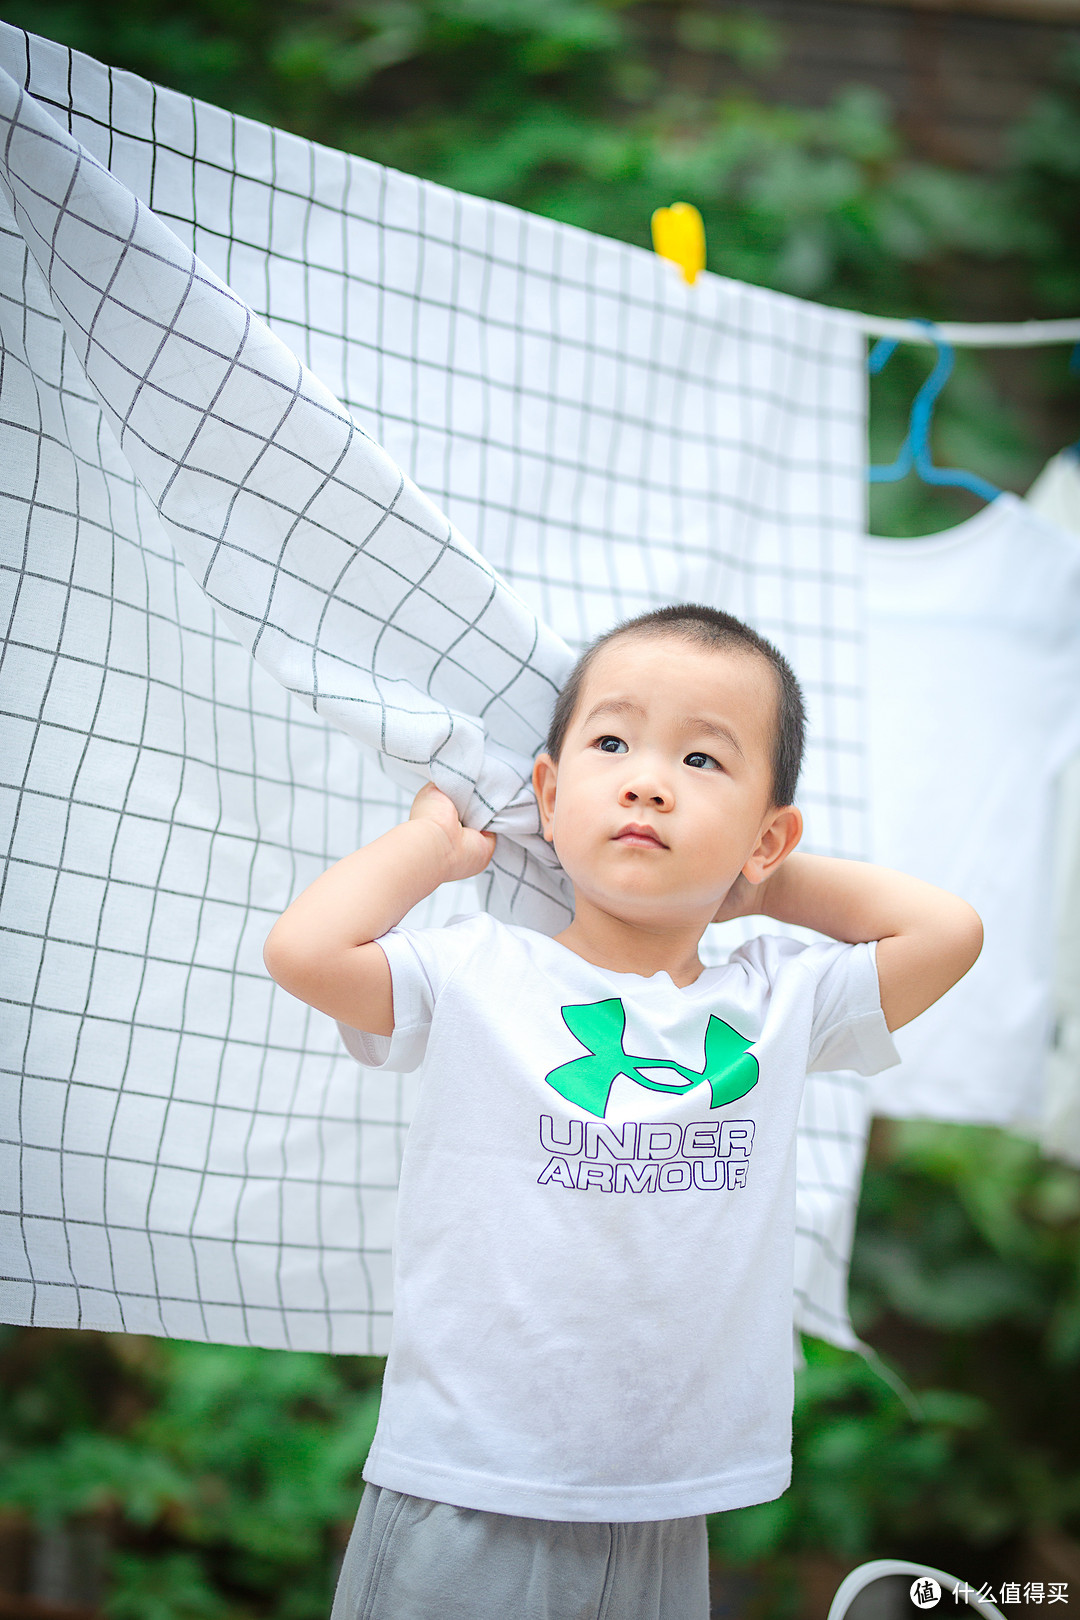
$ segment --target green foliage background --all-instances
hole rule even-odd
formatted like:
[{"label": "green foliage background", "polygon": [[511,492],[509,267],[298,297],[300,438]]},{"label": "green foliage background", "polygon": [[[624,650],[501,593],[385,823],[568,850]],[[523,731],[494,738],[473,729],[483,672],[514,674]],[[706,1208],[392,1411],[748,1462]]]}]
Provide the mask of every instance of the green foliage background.
[{"label": "green foliage background", "polygon": [[[712,270],[816,299],[888,313],[981,319],[1080,313],[1080,58],[1062,60],[1060,89],[1043,97],[1013,137],[1008,165],[992,176],[957,173],[914,158],[873,91],[852,88],[823,111],[770,106],[767,80],[785,42],[751,13],[666,0],[32,0],[0,0],[0,16],[163,83],[383,162],[646,246],[652,208],[683,198],[703,211]],[[1080,1407],[1080,1177],[998,1131],[906,1125],[877,1130],[866,1180],[854,1266],[856,1323],[889,1368],[812,1343],[798,1389],[795,1485],[779,1502],[716,1518],[711,1533],[723,1566],[747,1571],[753,1609],[779,1618],[798,1610],[812,1563],[838,1571],[872,1555],[920,1556],[973,1579],[1056,1578],[1073,1556],[1080,1591]],[[0,1536],[24,1523],[97,1526],[105,1567],[103,1613],[115,1620],[322,1620],[360,1487],[359,1472],[377,1415],[378,1362],[105,1336],[5,1329],[0,1340]],[[1068,375],[1065,349],[994,356],[963,353],[937,417],[936,457],[1022,491],[1047,455],[1080,431],[1080,381]],[[975,508],[968,497],[907,483],[873,492],[875,531],[914,535],[951,524]],[[892,459],[929,352],[906,348],[873,386],[872,455]],[[668,45],[742,67],[763,92],[704,97],[666,67]]]}]

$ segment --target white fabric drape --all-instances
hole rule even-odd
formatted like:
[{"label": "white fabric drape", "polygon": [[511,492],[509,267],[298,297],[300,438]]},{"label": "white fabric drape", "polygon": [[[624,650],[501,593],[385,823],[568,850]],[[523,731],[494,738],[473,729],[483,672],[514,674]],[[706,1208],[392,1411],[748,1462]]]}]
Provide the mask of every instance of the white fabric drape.
[{"label": "white fabric drape", "polygon": [[982,955],[957,987],[895,1036],[902,1064],[871,1084],[876,1110],[884,1115],[1035,1127],[1042,1111],[1046,1061],[1052,1034],[1052,863],[1055,804],[1060,774],[1080,743],[1080,542],[1012,494],[1003,494],[969,520],[943,533],[909,541],[868,541],[870,747],[874,858],[962,895],[978,909],[986,930]]},{"label": "white fabric drape", "polygon": [[[1080,752],[1064,768],[1058,786],[1052,887],[1054,906],[1054,956],[1052,994],[1053,1036],[1047,1061],[1045,1091],[1038,1136],[1045,1151],[1080,1166]],[[1080,545],[1080,451],[1073,445],[1054,455],[1027,493],[1027,502],[1043,517],[1077,537]]]},{"label": "white fabric drape", "polygon": [[[813,848],[863,853],[860,536],[864,461],[863,344],[849,316],[709,277],[690,289],[651,255],[414,180],[244,121],[2,27],[7,214],[0,224],[0,479],[10,632],[3,665],[4,767],[12,850],[3,902],[6,962],[2,1312],[6,1319],[346,1351],[384,1349],[389,1317],[389,1235],[411,1081],[358,1072],[326,1021],[271,986],[258,955],[272,916],[326,863],[401,817],[411,788],[431,775],[470,821],[500,831],[496,860],[471,901],[550,932],[567,917],[565,879],[538,837],[526,776],[574,649],[619,617],[671,599],[707,599],[748,617],[788,652],[806,684],[814,730],[803,794]],[[799,1132],[801,1325],[846,1343],[845,1264],[866,1124],[862,1081],[815,1075]],[[423,921],[468,908],[460,893],[435,896]]]}]

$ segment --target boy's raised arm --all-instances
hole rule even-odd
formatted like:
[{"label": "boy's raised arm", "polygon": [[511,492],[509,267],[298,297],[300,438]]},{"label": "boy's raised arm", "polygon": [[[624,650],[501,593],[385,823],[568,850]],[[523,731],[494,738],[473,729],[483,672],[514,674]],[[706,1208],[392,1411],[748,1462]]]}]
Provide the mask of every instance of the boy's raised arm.
[{"label": "boy's raised arm", "polygon": [[980,918],[967,902],[922,880],[868,863],[793,853],[757,890],[740,878],[715,920],[756,912],[790,924],[800,925],[849,943],[877,941],[877,965],[882,1009],[890,1032],[904,1025],[928,1008],[969,970],[981,951],[983,933]]},{"label": "boy's raised arm", "polygon": [[292,994],[333,1018],[373,1034],[390,1035],[394,1028],[391,975],[387,959],[375,941],[443,883],[476,875],[488,864],[495,846],[495,835],[464,828],[450,799],[431,784],[425,784],[414,800],[409,820],[335,864],[293,901],[271,930],[264,948],[264,962],[271,976]]}]

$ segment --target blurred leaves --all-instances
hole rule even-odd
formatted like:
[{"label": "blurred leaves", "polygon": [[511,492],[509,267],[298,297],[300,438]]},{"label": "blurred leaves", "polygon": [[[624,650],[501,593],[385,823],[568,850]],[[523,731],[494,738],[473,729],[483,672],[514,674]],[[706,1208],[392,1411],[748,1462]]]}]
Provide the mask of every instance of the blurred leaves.
[{"label": "blurred leaves", "polygon": [[[999,319],[1057,314],[1080,309],[1080,54],[1062,60],[1060,88],[1043,96],[1013,138],[1011,165],[996,176],[962,173],[912,156],[883,97],[868,88],[850,87],[825,108],[785,108],[768,99],[769,74],[784,58],[783,32],[750,7],[675,0],[386,0],[89,0],[0,0],[0,15],[121,67],[311,138],[441,182],[648,248],[652,211],[680,199],[696,206],[705,220],[710,269],[734,278],[845,307],[936,318]],[[1016,358],[1009,378],[985,356],[966,354],[937,411],[936,458],[1022,492],[1050,453],[1074,435],[1080,386],[1067,376],[1061,351]],[[869,507],[875,533],[898,535],[930,532],[970,516],[977,503],[961,491],[928,488],[911,476],[901,484],[873,486]],[[872,386],[875,460],[891,460],[902,434],[925,352],[892,365]]]},{"label": "blurred leaves", "polygon": [[1074,45],[1061,64],[1061,89],[1042,96],[1013,136],[1015,196],[1033,234],[1032,268],[1034,291],[1049,313],[1072,314],[1080,305],[1080,73],[1080,43]]},{"label": "blurred leaves", "polygon": [[280,1620],[326,1620],[333,1583],[336,1547],[343,1547],[360,1496],[360,1472],[375,1429],[380,1361],[83,1334],[5,1331],[0,1349],[0,1504],[41,1526],[90,1518],[106,1526],[115,1551],[107,1613],[114,1620],[215,1620],[220,1616],[264,1615]]},{"label": "blurred leaves", "polygon": [[197,1557],[183,1553],[168,1553],[153,1561],[121,1552],[113,1562],[111,1591],[104,1607],[109,1620],[233,1620],[240,1612],[207,1584],[205,1571]]}]

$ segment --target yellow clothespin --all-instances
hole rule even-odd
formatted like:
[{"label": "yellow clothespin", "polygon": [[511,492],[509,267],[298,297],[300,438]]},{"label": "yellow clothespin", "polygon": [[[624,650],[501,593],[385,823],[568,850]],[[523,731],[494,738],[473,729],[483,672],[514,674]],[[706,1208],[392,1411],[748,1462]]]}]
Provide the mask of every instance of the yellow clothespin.
[{"label": "yellow clothespin", "polygon": [[703,221],[699,212],[693,205],[683,202],[676,202],[669,208],[660,208],[654,211],[651,220],[653,246],[656,254],[680,265],[687,284],[693,284],[706,263],[706,247]]}]

